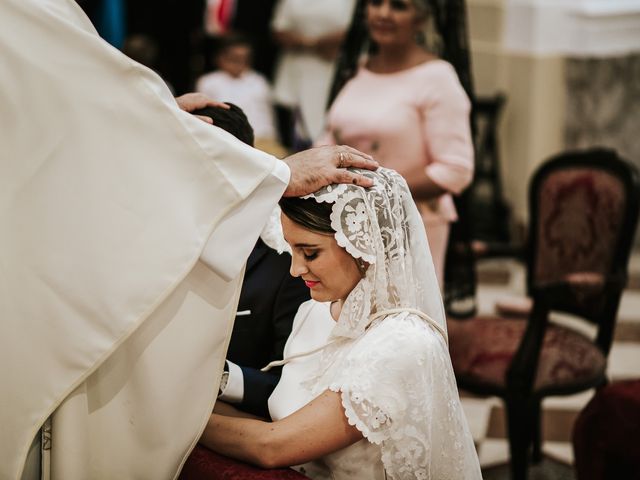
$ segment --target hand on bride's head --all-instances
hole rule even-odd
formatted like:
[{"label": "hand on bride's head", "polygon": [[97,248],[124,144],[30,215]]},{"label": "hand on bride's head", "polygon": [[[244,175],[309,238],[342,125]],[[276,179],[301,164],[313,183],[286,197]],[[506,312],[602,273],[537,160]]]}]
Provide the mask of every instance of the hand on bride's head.
[{"label": "hand on bride's head", "polygon": [[[176,102],[180,109],[190,113],[196,110],[211,107],[227,109],[230,107],[227,104],[213,100],[201,93],[194,92],[192,93],[187,93],[175,98]],[[194,115],[206,123],[213,124],[213,120],[207,115]]]},{"label": "hand on bride's head", "polygon": [[369,156],[357,150],[347,146],[325,146],[314,148],[297,153],[284,159],[291,171],[291,176],[289,184],[284,194],[285,197],[297,197],[312,193],[324,186],[335,183],[354,184],[365,187],[372,187],[372,180],[358,173],[345,169],[349,167],[360,168],[370,170],[378,169],[378,163]]}]

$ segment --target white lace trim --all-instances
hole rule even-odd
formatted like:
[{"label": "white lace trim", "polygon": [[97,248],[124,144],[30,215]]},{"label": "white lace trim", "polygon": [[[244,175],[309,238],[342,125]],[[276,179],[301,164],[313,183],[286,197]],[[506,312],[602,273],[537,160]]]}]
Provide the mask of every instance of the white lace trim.
[{"label": "white lace trim", "polygon": [[[340,393],[342,405],[349,424],[356,427],[368,441],[380,446],[383,465],[390,479],[453,480],[481,479],[477,457],[459,400],[447,349],[439,334],[428,330],[418,317],[406,313],[391,317],[375,325],[367,337],[351,343],[352,348],[332,370],[336,376],[325,389]],[[414,360],[408,362],[408,355]]]},{"label": "white lace trim", "polygon": [[[373,428],[379,427],[390,421],[387,415],[379,409],[369,404],[360,395],[351,393],[346,385],[333,384],[329,386],[329,390],[341,394],[342,404],[349,424],[357,428],[369,442],[379,445],[388,437],[385,433],[373,430],[369,426],[369,424],[362,419],[371,419],[370,423]],[[361,406],[360,413],[356,413],[355,405]]]},{"label": "white lace trim", "polygon": [[352,185],[331,185],[303,198],[311,198],[318,202],[332,203],[331,226],[336,231],[335,240],[354,258],[361,259],[369,264],[366,274],[346,299],[331,337],[356,338],[363,334],[372,321],[371,315],[377,312],[398,308],[412,308],[423,312],[446,335],[444,312],[422,221],[404,180],[395,171],[380,168],[375,172],[359,171],[373,180],[373,187],[366,189]]},{"label": "white lace trim", "polygon": [[287,242],[285,241],[280,218],[281,214],[281,209],[277,204],[272,211],[260,235],[260,237],[267,246],[281,254],[284,252],[291,254],[291,248]]}]

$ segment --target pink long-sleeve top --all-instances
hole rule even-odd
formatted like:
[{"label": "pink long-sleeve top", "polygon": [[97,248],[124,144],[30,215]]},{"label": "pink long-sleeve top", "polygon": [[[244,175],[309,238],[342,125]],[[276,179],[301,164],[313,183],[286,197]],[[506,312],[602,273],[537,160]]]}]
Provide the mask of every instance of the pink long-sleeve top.
[{"label": "pink long-sleeve top", "polygon": [[470,183],[473,175],[473,149],[469,122],[470,102],[460,83],[452,65],[442,60],[432,60],[411,68],[390,74],[379,74],[362,67],[340,92],[329,111],[327,133],[318,144],[345,144],[370,154],[383,166],[394,169],[404,176],[422,166],[433,181],[449,192],[431,201],[417,202],[425,224],[441,223],[454,221],[457,217],[451,193],[458,194]]}]

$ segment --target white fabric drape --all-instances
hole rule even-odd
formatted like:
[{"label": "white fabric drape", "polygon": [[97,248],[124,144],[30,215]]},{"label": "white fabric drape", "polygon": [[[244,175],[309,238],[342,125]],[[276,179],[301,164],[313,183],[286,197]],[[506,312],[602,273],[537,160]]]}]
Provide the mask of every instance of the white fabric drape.
[{"label": "white fabric drape", "polygon": [[123,478],[173,478],[203,428],[212,406],[231,327],[242,266],[265,221],[286,185],[275,173],[280,166],[275,158],[247,147],[225,133],[180,111],[161,79],[102,41],[73,0],[2,0],[0,8],[0,256],[0,478],[20,478],[30,443],[47,417],[52,416],[51,471],[54,479]]}]

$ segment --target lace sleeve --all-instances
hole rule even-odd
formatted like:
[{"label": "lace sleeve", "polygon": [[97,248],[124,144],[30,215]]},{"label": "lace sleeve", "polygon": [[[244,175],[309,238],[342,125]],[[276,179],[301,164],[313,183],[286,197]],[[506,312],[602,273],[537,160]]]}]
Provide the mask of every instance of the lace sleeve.
[{"label": "lace sleeve", "polygon": [[433,330],[420,319],[411,315],[402,314],[385,320],[372,328],[353,349],[329,388],[340,393],[347,418],[371,442],[381,445],[383,463],[390,479],[481,479],[477,456],[459,400],[447,348],[440,334]]}]

